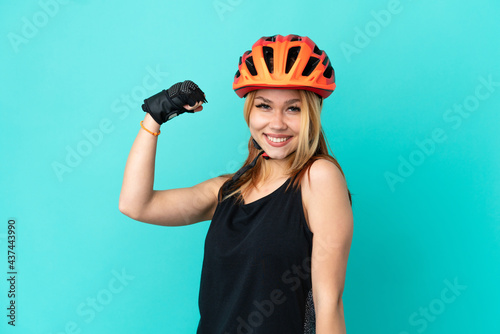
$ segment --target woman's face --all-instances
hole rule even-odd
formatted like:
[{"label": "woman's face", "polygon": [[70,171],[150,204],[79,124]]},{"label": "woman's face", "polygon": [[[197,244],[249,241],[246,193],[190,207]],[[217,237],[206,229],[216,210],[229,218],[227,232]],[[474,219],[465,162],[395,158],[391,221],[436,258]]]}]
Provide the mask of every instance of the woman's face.
[{"label": "woman's face", "polygon": [[263,89],[256,92],[254,101],[249,118],[249,128],[252,136],[266,153],[273,159],[283,159],[292,153],[295,152],[298,146],[298,141],[301,119],[301,104],[300,95],[298,90],[279,89]]}]

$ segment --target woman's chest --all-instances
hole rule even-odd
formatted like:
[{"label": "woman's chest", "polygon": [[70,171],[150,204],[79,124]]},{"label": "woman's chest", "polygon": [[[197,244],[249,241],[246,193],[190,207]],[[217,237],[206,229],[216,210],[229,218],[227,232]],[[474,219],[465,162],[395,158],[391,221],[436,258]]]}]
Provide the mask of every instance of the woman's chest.
[{"label": "woman's chest", "polygon": [[276,200],[270,200],[252,205],[229,205],[217,209],[208,232],[205,246],[220,260],[231,262],[240,261],[245,258],[252,259],[260,259],[266,257],[290,257],[302,255],[310,250],[312,242],[312,236],[306,227],[302,208],[292,203],[287,204]]}]

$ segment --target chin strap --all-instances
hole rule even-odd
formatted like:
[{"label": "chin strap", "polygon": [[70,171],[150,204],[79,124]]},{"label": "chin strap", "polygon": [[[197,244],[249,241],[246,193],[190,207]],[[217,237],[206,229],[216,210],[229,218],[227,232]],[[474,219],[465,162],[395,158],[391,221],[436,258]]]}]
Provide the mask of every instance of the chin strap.
[{"label": "chin strap", "polygon": [[[253,144],[256,149],[261,150],[262,150],[262,149],[259,144],[255,141],[256,140],[252,138]],[[263,152],[263,155],[261,156],[267,160],[271,158],[263,151],[259,153],[262,154]]]},{"label": "chin strap", "polygon": [[252,138],[253,143],[255,148],[259,150],[261,150],[251,163],[243,167],[235,173],[232,179],[233,182],[237,181],[241,176],[242,175],[250,169],[254,167],[259,157],[261,156],[267,160],[271,158],[262,150],[262,149],[255,140],[255,139]]}]

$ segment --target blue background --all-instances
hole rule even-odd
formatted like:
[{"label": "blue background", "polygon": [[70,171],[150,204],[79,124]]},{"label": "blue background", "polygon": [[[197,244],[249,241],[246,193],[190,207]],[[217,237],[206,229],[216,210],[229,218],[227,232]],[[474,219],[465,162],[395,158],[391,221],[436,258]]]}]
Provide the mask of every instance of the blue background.
[{"label": "blue background", "polygon": [[[155,190],[190,186],[220,174],[236,171],[245,159],[249,133],[242,116],[243,101],[230,89],[239,56],[261,36],[291,33],[310,36],[329,55],[336,72],[337,89],[325,103],[322,119],[332,150],[344,170],[353,197],[354,235],[347,271],[343,301],[348,333],[396,334],[433,333],[500,333],[500,294],[500,242],[499,121],[500,91],[499,2],[491,0],[465,1],[403,0],[399,1],[276,1],[224,0],[150,1],[49,0],[2,3],[0,18],[1,201],[0,252],[1,333],[194,333],[199,317],[197,302],[204,241],[209,221],[185,227],[161,227],[137,222],[118,212],[118,200],[126,159],[144,114],[140,107],[143,99],[179,81],[190,79],[201,85],[209,101],[202,112],[179,117],[161,129],[156,164]],[[17,316],[15,329],[7,325],[7,219],[16,219]]]}]

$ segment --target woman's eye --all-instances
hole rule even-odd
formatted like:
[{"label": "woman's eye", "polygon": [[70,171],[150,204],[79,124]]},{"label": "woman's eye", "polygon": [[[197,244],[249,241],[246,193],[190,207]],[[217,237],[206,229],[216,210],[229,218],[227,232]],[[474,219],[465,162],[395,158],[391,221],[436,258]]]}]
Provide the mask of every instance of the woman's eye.
[{"label": "woman's eye", "polygon": [[300,112],[301,110],[299,107],[293,106],[288,108],[290,109],[288,110],[295,112]]},{"label": "woman's eye", "polygon": [[265,109],[269,109],[270,107],[269,105],[265,104],[260,104],[255,106],[258,108]]}]

